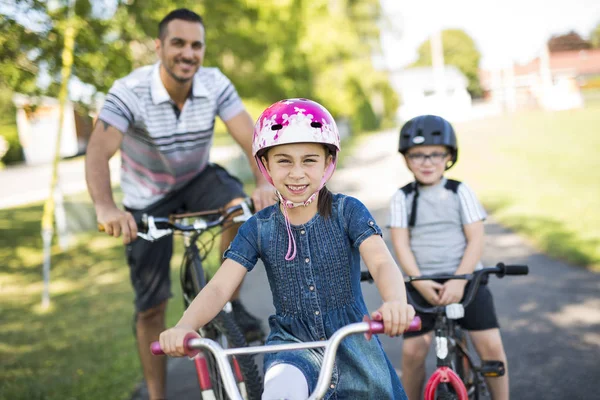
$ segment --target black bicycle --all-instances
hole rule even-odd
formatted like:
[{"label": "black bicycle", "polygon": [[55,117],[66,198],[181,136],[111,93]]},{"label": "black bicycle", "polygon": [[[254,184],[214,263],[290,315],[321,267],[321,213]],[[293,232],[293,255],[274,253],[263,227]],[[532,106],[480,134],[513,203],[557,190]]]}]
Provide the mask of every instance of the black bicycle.
[{"label": "black bicycle", "polygon": [[[498,278],[502,278],[506,275],[527,275],[529,270],[527,265],[506,265],[499,262],[495,267],[485,268],[476,271],[471,274],[455,275],[428,275],[404,277],[407,283],[423,280],[445,281],[452,279],[462,279],[471,281],[461,302],[444,306],[437,306],[425,307],[414,301],[408,289],[407,294],[409,302],[418,312],[435,315],[435,344],[437,364],[437,369],[430,377],[426,386],[424,400],[478,400],[483,396],[488,396],[489,392],[484,377],[498,377],[504,375],[505,369],[503,361],[484,360],[478,365],[468,346],[466,335],[456,321],[464,316],[464,309],[471,304],[482,281],[491,274],[495,274]],[[373,282],[372,277],[368,271],[361,271],[361,280]]]},{"label": "black bicycle", "polygon": [[[246,222],[252,215],[253,205],[251,199],[247,198],[240,204],[229,208],[182,214],[173,214],[166,218],[143,215],[138,236],[145,240],[154,241],[168,235],[182,234],[184,239],[184,253],[180,271],[180,276],[184,305],[186,309],[210,278],[202,264],[214,246],[215,240],[223,231],[230,228],[236,224]],[[225,348],[236,348],[249,346],[245,337],[232,316],[232,305],[228,302],[222,311],[209,323],[198,331],[201,336],[215,341]],[[223,381],[220,376],[217,362],[210,352],[201,352],[194,359],[202,398],[206,400],[211,399],[228,399]],[[245,399],[260,399],[262,392],[262,380],[252,355],[239,355],[231,358],[232,369],[235,373],[238,386]]]}]

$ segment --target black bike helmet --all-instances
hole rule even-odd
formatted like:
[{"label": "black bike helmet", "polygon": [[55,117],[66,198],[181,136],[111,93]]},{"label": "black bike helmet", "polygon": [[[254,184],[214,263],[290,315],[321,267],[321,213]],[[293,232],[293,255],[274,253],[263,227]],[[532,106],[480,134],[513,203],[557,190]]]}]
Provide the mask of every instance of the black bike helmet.
[{"label": "black bike helmet", "polygon": [[421,115],[413,118],[405,123],[401,129],[399,143],[399,152],[404,155],[410,148],[422,145],[442,145],[448,147],[451,152],[451,163],[445,167],[446,171],[456,163],[458,154],[458,149],[456,136],[453,128],[449,122],[441,117],[433,115]]}]

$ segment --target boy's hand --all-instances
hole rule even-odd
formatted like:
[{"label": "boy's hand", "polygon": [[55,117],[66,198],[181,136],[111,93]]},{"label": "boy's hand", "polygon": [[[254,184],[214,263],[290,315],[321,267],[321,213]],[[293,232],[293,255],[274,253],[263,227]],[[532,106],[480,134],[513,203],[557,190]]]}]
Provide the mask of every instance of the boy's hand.
[{"label": "boy's hand", "polygon": [[444,285],[434,281],[428,280],[423,280],[421,281],[413,281],[412,284],[415,289],[419,292],[426,301],[432,305],[440,305],[440,296],[443,289]]},{"label": "boy's hand", "polygon": [[171,356],[184,356],[187,354],[184,347],[184,340],[187,335],[191,334],[200,337],[198,333],[191,328],[175,326],[161,333],[159,338],[160,346],[162,350],[166,355]]},{"label": "boy's hand", "polygon": [[371,314],[371,319],[378,321],[383,321],[384,325],[384,333],[390,336],[398,336],[405,332],[408,328],[415,315],[415,311],[413,307],[405,302],[397,301],[389,301],[384,303],[379,309]]},{"label": "boy's hand", "polygon": [[446,305],[460,302],[464,294],[464,290],[468,280],[456,279],[446,281],[443,286],[443,287],[440,293],[440,305]]}]

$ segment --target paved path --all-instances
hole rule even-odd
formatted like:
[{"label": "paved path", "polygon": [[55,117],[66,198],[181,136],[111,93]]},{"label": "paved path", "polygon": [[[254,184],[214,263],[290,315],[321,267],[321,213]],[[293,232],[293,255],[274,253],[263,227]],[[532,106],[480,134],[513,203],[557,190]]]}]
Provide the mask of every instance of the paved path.
[{"label": "paved path", "polygon": [[[0,186],[3,190],[0,199],[0,209],[18,206],[44,200],[48,197],[52,170],[52,164],[39,164],[34,166],[26,165],[10,166],[0,171]],[[87,190],[83,156],[74,159],[64,160],[59,164],[59,179],[62,192],[66,195],[80,193]],[[219,163],[227,162],[237,157],[242,153],[234,146],[224,146],[222,147],[214,147],[211,151],[211,161]],[[113,184],[119,184],[120,157],[117,155],[110,160],[111,177]]]},{"label": "paved path", "polygon": [[[532,400],[547,399],[590,399],[599,396],[596,383],[600,375],[600,275],[551,259],[537,252],[516,235],[489,220],[486,224],[486,241],[484,263],[489,266],[499,261],[510,263],[524,263],[530,266],[530,275],[523,277],[508,277],[490,280],[510,365],[512,399]],[[345,163],[345,168],[336,172],[330,188],[358,197],[368,206],[381,226],[387,223],[387,205],[392,192],[410,179],[404,171],[400,157],[395,153],[397,136],[394,131],[372,137],[356,148],[356,152]],[[264,268],[259,265],[247,278],[242,291],[242,298],[249,309],[265,321],[273,311]],[[170,359],[169,364],[169,398],[181,400],[196,399],[198,391],[192,363],[186,359]],[[385,349],[394,365],[399,369],[401,340],[382,337]],[[376,308],[381,301],[374,285],[364,284],[364,295],[370,309]],[[132,396],[136,400],[147,399],[143,382]],[[428,362],[428,374],[434,369],[434,359],[431,353]]]}]

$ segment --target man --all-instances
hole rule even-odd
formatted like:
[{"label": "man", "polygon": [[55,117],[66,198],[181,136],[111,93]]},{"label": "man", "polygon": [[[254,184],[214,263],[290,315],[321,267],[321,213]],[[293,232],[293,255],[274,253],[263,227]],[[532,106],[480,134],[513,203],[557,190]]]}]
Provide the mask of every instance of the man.
[{"label": "man", "polygon": [[[168,14],[159,24],[159,37],[156,41],[156,51],[160,60],[157,64],[143,67],[116,81],[108,94],[89,142],[86,159],[86,181],[96,209],[98,222],[104,226],[107,234],[118,237],[122,234],[135,293],[136,319],[135,326],[141,362],[151,399],[165,398],[165,358],[151,356],[149,346],[165,328],[165,307],[170,294],[169,267],[173,244],[171,237],[152,243],[137,239],[136,217],[144,213],[165,216],[178,210],[196,211],[235,205],[245,196],[240,182],[220,167],[208,162],[216,115],[222,119],[230,133],[247,155],[257,184],[252,197],[258,211],[274,202],[273,189],[261,175],[251,155],[253,121],[245,109],[233,85],[217,68],[201,68],[205,52],[205,31],[201,17],[188,9],[178,9]],[[120,149],[122,162],[121,179],[125,210],[118,208],[113,199],[108,161]],[[237,299],[233,300],[234,314],[245,333],[260,331],[260,322],[246,312]],[[222,254],[236,234],[236,229],[224,231],[220,246]]]}]

